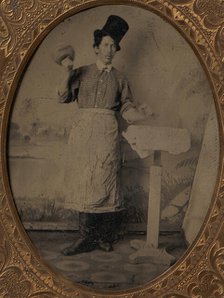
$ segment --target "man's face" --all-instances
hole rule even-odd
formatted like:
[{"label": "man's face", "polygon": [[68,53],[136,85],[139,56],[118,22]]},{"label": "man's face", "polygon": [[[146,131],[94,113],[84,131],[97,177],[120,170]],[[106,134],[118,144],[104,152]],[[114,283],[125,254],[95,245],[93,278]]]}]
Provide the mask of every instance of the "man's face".
[{"label": "man's face", "polygon": [[105,64],[111,64],[114,57],[116,53],[117,48],[115,43],[113,39],[109,36],[104,36],[99,46],[95,48],[95,50],[99,60]]}]

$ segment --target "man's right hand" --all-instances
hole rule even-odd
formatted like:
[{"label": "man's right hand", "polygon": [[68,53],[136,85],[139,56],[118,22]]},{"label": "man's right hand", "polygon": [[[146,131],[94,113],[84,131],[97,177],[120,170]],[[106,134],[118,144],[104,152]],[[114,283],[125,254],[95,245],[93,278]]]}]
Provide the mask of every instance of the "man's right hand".
[{"label": "man's right hand", "polygon": [[73,63],[74,65],[74,60],[72,60],[68,55],[66,58],[61,61],[61,64],[63,68],[64,68],[66,72],[70,72],[72,71],[74,66]]}]

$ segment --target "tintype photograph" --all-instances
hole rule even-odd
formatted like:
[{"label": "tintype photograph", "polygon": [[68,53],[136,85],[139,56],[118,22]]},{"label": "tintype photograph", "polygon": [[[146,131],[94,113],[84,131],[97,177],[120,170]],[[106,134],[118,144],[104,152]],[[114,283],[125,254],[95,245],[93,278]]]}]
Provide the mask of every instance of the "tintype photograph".
[{"label": "tintype photograph", "polygon": [[169,269],[183,256],[200,231],[208,211],[217,178],[219,159],[219,138],[217,116],[211,88],[204,70],[190,45],[178,31],[156,14],[141,8],[124,5],[106,5],[85,10],[66,18],[50,31],[36,50],[25,71],[16,95],[10,118],[8,140],[8,164],[11,189],[20,218],[31,240],[41,256],[55,271],[72,281],[95,289],[112,290],[128,290],[145,284]]}]

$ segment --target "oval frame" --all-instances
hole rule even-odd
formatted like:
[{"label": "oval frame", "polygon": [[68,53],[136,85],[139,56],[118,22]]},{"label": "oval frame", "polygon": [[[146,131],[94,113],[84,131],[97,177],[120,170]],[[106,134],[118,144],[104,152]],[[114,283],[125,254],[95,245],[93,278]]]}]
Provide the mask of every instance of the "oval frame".
[{"label": "oval frame", "polygon": [[[159,297],[168,298],[177,297],[181,298],[194,297],[208,297],[224,295],[224,275],[221,267],[224,260],[224,207],[223,194],[224,186],[223,163],[223,132],[224,72],[223,68],[224,58],[224,52],[222,48],[224,43],[224,6],[214,0],[172,0],[168,1],[154,0],[125,0],[121,1],[109,0],[85,0],[81,1],[63,0],[48,0],[26,1],[16,4],[12,1],[3,0],[0,5],[0,21],[1,25],[0,34],[1,38],[0,43],[0,64],[3,71],[0,76],[1,86],[0,114],[1,128],[1,165],[0,188],[0,246],[0,295],[11,297],[124,297]],[[33,245],[30,241],[18,217],[9,185],[6,160],[7,140],[7,129],[10,111],[16,89],[19,83],[20,77],[32,55],[49,31],[66,18],[88,8],[110,4],[118,4],[138,6],[151,11],[162,17],[177,29],[192,47],[206,72],[214,97],[219,122],[220,150],[219,172],[214,193],[207,216],[195,241],[177,263],[166,272],[144,286],[131,290],[119,292],[94,291],[83,286],[73,284],[54,271],[41,259]]]}]

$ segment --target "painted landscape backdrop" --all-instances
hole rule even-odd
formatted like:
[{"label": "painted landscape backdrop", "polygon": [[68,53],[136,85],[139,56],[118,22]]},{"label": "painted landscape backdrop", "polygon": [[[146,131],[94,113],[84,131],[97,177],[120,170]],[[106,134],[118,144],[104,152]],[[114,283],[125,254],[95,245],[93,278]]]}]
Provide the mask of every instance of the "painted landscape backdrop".
[{"label": "painted landscape backdrop", "polygon": [[[192,185],[200,153],[205,128],[213,99],[209,84],[203,69],[191,48],[174,28],[166,23],[159,17],[145,10],[126,6],[122,7],[113,5],[113,7],[104,6],[89,10],[67,19],[59,25],[47,36],[38,49],[26,70],[13,105],[11,119],[9,126],[9,145],[8,162],[10,173],[10,182],[15,202],[22,220],[28,228],[62,229],[77,225],[77,214],[72,210],[66,208],[66,189],[64,184],[66,149],[69,132],[77,111],[76,103],[68,104],[59,104],[56,98],[56,88],[63,77],[60,66],[56,65],[52,58],[56,45],[60,44],[69,44],[73,46],[76,52],[75,66],[94,63],[95,57],[92,47],[92,36],[95,29],[101,28],[110,14],[120,15],[129,22],[130,29],[121,43],[121,50],[117,55],[114,66],[126,74],[130,82],[137,104],[144,104],[153,111],[153,116],[142,124],[147,125],[188,129],[191,136],[191,147],[188,152],[177,155],[172,155],[166,152],[162,152],[161,161],[163,168],[161,198],[161,229],[170,230],[180,230],[190,197]],[[122,149],[122,162],[121,177],[122,191],[127,209],[127,221],[133,229],[144,229],[147,218],[148,195],[149,189],[149,168],[153,161],[152,155],[142,160],[137,154],[121,136],[120,140]],[[126,124],[120,119],[121,130],[126,129]]]}]

